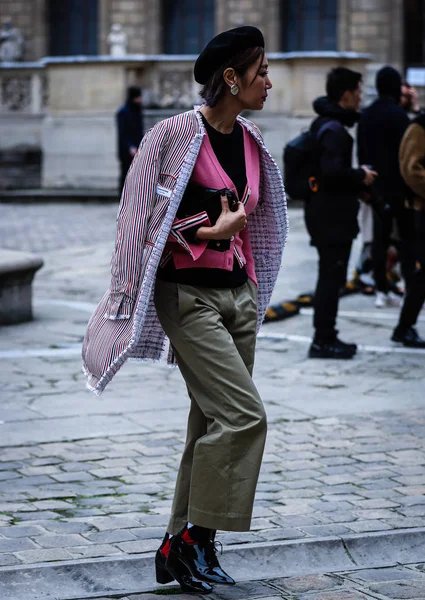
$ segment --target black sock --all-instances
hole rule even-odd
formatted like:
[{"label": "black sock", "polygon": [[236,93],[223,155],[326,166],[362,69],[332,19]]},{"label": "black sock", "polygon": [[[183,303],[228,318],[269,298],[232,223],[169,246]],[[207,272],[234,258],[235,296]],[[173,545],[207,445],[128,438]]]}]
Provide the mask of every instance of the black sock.
[{"label": "black sock", "polygon": [[181,533],[182,538],[186,543],[193,544],[210,538],[210,529],[204,528],[200,526],[194,525],[188,529],[187,524],[186,524]]}]

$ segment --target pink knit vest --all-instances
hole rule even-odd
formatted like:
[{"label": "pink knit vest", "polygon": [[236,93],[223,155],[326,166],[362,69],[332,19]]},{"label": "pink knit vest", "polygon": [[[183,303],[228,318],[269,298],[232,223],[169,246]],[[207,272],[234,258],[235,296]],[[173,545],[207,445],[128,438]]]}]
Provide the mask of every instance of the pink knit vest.
[{"label": "pink knit vest", "polygon": [[[195,260],[182,248],[172,245],[172,255],[176,269],[187,268],[217,268],[229,271],[233,269],[234,257],[238,260],[239,264],[245,266],[249,278],[256,284],[257,282],[249,237],[249,217],[248,220],[248,227],[236,234],[230,244],[229,250],[222,252],[206,248],[199,257]],[[238,193],[233,182],[221,166],[213,150],[207,134],[205,134],[199,155],[190,180],[205,187],[217,189],[226,187],[233,190],[238,198]],[[253,212],[258,202],[260,170],[258,145],[243,126],[244,147],[247,182],[243,198],[239,198],[244,204],[247,215]]]}]

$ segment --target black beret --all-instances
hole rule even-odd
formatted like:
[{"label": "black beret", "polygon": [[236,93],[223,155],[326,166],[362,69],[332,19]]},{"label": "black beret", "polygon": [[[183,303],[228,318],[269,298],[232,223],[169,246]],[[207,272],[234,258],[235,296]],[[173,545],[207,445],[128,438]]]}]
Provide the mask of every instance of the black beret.
[{"label": "black beret", "polygon": [[235,55],[250,48],[256,47],[260,47],[264,48],[264,40],[263,35],[258,28],[251,26],[243,26],[220,33],[212,39],[203,50],[196,61],[194,68],[194,75],[197,82],[204,85],[215,71],[222,65],[227,62]]}]

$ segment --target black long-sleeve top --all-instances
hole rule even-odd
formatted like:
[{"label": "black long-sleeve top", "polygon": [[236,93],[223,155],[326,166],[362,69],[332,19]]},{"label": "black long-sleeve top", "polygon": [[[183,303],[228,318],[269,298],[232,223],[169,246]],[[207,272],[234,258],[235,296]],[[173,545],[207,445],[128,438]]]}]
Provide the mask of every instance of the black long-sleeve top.
[{"label": "black long-sleeve top", "polygon": [[[316,136],[320,133],[317,146],[317,156],[319,180],[319,191],[313,195],[306,206],[306,225],[314,245],[336,245],[350,243],[358,234],[357,212],[359,207],[358,196],[364,185],[365,172],[362,168],[352,168],[352,161],[353,139],[345,128],[353,126],[360,116],[354,111],[345,109],[328,101],[326,97],[321,97],[314,102],[313,106],[318,116],[311,126],[312,133]],[[319,131],[326,124],[325,130]]]},{"label": "black long-sleeve top", "polygon": [[393,98],[389,96],[381,96],[362,112],[358,128],[358,155],[359,163],[371,165],[379,174],[375,184],[377,192],[389,200],[397,202],[404,202],[407,190],[400,173],[399,160],[399,150],[402,138],[410,122],[409,118],[405,110],[398,106]]}]

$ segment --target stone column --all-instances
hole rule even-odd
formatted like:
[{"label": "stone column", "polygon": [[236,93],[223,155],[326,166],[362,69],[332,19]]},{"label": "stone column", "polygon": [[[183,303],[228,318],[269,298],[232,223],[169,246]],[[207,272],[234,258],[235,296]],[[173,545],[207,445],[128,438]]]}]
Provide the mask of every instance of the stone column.
[{"label": "stone column", "polygon": [[41,114],[43,107],[43,85],[42,78],[43,74],[40,72],[34,72],[31,76],[30,88],[31,104],[31,114]]},{"label": "stone column", "polygon": [[148,54],[158,54],[163,52],[162,31],[163,30],[162,21],[161,2],[154,0],[144,0],[145,12],[145,48],[144,52]]},{"label": "stone column", "polygon": [[403,0],[339,0],[339,13],[338,34],[340,51],[351,51],[369,53],[373,59],[366,69],[363,99],[363,104],[368,105],[376,96],[375,83],[376,72],[385,64],[390,64],[402,72],[403,66]]},{"label": "stone column", "polygon": [[349,18],[350,10],[350,0],[338,0],[337,15],[338,20],[337,25],[337,40],[338,38],[337,47],[337,51],[345,51],[349,50],[350,46]]},{"label": "stone column", "polygon": [[376,64],[391,63],[397,68],[402,68],[403,38],[403,0],[339,0],[339,19],[338,28],[339,50],[371,53]]},{"label": "stone column", "polygon": [[107,55],[109,51],[107,40],[108,35],[110,31],[112,23],[111,20],[111,10],[112,0],[99,0],[99,10],[98,33],[98,49],[100,55]]},{"label": "stone column", "polygon": [[404,28],[404,13],[403,0],[392,0],[390,3],[391,9],[390,22],[389,51],[388,55],[389,61],[392,65],[401,70],[404,68],[404,37],[405,33]]},{"label": "stone column", "polygon": [[102,9],[101,13],[102,17],[102,53],[108,54],[107,47],[103,38],[109,31],[112,24],[116,23],[121,24],[128,37],[128,48],[127,50],[129,54],[155,54],[162,51],[160,12],[160,3],[156,0],[101,0]]},{"label": "stone column", "polygon": [[36,60],[46,56],[49,52],[49,31],[47,15],[47,0],[30,0],[31,8],[31,28],[33,33],[31,57],[32,60]]},{"label": "stone column", "polygon": [[217,0],[216,5],[216,33],[242,25],[251,25],[256,26],[261,29],[264,35],[266,43],[266,49],[270,52],[275,52],[280,50],[281,27],[280,6],[279,0],[271,0],[261,3],[256,0]]}]

